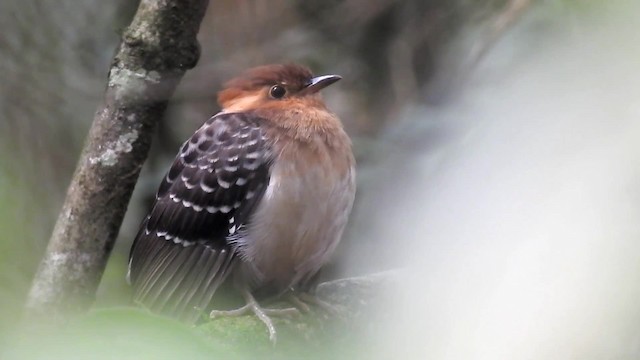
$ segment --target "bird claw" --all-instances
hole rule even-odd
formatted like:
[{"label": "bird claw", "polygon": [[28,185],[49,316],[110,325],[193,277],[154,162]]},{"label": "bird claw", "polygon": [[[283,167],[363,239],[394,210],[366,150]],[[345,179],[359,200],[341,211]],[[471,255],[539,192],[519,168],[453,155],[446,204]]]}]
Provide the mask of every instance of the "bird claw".
[{"label": "bird claw", "polygon": [[285,317],[289,318],[301,315],[301,313],[298,309],[293,307],[287,308],[262,308],[248,290],[243,290],[243,294],[245,298],[246,304],[239,308],[232,310],[214,310],[210,312],[209,317],[212,319],[223,317],[236,317],[246,315],[251,313],[257,317],[267,327],[270,342],[275,346],[277,341],[277,333],[271,317]]},{"label": "bird claw", "polygon": [[[212,310],[209,315],[210,319],[220,318],[225,317],[237,317],[246,315],[251,312],[255,313],[256,309],[252,306],[249,303],[239,308],[231,310]],[[265,315],[275,317],[281,317],[292,318],[301,315],[301,311],[296,307],[284,308],[263,308],[258,306],[257,308],[261,310]]]},{"label": "bird claw", "polygon": [[303,313],[307,313],[311,312],[311,305],[320,308],[324,311],[332,315],[336,315],[340,312],[338,307],[326,301],[320,299],[316,296],[312,295],[308,293],[291,293],[288,300],[297,308]]},{"label": "bird claw", "polygon": [[247,304],[239,308],[231,310],[212,310],[209,315],[210,319],[225,317],[236,317],[251,314],[255,315],[266,327],[269,334],[269,340],[275,346],[277,342],[277,333],[271,317],[283,317],[290,318],[301,315],[303,313],[310,313],[312,310],[312,306],[318,307],[329,314],[334,315],[339,314],[339,309],[330,303],[320,299],[313,295],[306,293],[289,293],[288,300],[295,307],[283,308],[262,308],[249,291],[243,288],[242,293]]},{"label": "bird claw", "polygon": [[209,315],[210,319],[213,319],[223,317],[236,317],[244,315],[248,313],[250,309],[249,303],[239,308],[231,310],[212,310]]}]

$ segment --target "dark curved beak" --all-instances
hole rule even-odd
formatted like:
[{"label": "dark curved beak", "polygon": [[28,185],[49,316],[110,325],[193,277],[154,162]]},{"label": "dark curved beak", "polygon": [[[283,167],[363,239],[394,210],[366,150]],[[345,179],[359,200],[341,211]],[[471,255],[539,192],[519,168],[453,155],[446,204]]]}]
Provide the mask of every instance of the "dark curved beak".
[{"label": "dark curved beak", "polygon": [[342,79],[342,77],[338,75],[324,75],[322,76],[318,76],[311,79],[311,82],[301,91],[305,94],[311,94],[316,93],[322,89]]}]

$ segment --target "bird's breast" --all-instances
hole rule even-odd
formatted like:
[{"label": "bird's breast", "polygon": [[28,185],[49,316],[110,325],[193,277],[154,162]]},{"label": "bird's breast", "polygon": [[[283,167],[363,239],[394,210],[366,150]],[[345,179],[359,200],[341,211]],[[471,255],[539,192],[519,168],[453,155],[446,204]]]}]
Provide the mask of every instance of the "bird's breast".
[{"label": "bird's breast", "polygon": [[282,149],[280,155],[274,162],[269,183],[264,196],[249,224],[242,250],[245,271],[250,273],[257,285],[271,285],[277,288],[285,289],[296,285],[314,275],[328,260],[342,236],[353,203],[355,191],[355,174],[353,157],[349,146],[347,150],[325,146],[319,139],[317,144],[293,144]]}]

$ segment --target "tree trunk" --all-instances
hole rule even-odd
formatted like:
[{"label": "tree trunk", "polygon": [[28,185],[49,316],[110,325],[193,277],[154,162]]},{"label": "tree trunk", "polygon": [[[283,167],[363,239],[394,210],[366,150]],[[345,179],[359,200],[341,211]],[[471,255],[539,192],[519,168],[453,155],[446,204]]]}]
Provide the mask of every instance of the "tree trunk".
[{"label": "tree trunk", "polygon": [[34,280],[27,301],[27,314],[35,316],[47,315],[59,318],[65,315],[85,311],[91,304],[111,250],[113,246],[142,165],[147,156],[156,122],[163,116],[168,101],[185,72],[195,66],[200,54],[196,36],[209,0],[142,0],[131,24],[125,31],[120,45],[111,66],[103,102],[97,111],[45,254]]}]

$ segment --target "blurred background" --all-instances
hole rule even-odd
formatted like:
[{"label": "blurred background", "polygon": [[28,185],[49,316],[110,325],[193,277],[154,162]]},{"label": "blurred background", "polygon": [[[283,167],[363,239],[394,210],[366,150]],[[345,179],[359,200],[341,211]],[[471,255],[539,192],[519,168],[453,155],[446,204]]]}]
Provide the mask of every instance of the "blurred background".
[{"label": "blurred background", "polygon": [[[329,279],[402,268],[404,276],[378,312],[385,314],[384,322],[366,334],[370,342],[356,353],[364,358],[501,359],[635,359],[640,357],[640,83],[640,3],[632,0],[431,0],[211,1],[199,35],[203,54],[197,67],[187,73],[160,124],[150,156],[140,178],[98,294],[97,309],[128,304],[128,288],[124,280],[129,247],[162,176],[183,140],[219,109],[214,98],[222,83],[243,69],[260,64],[293,61],[309,65],[317,74],[338,73],[345,79],[323,93],[329,105],[339,115],[352,138],[358,161],[358,196],[349,229],[334,260],[323,276]],[[31,280],[50,234],[85,137],[104,90],[108,68],[123,28],[129,24],[137,6],[136,1],[65,0],[50,4],[33,0],[3,0],[0,4],[0,312],[0,340],[13,332]]]}]

